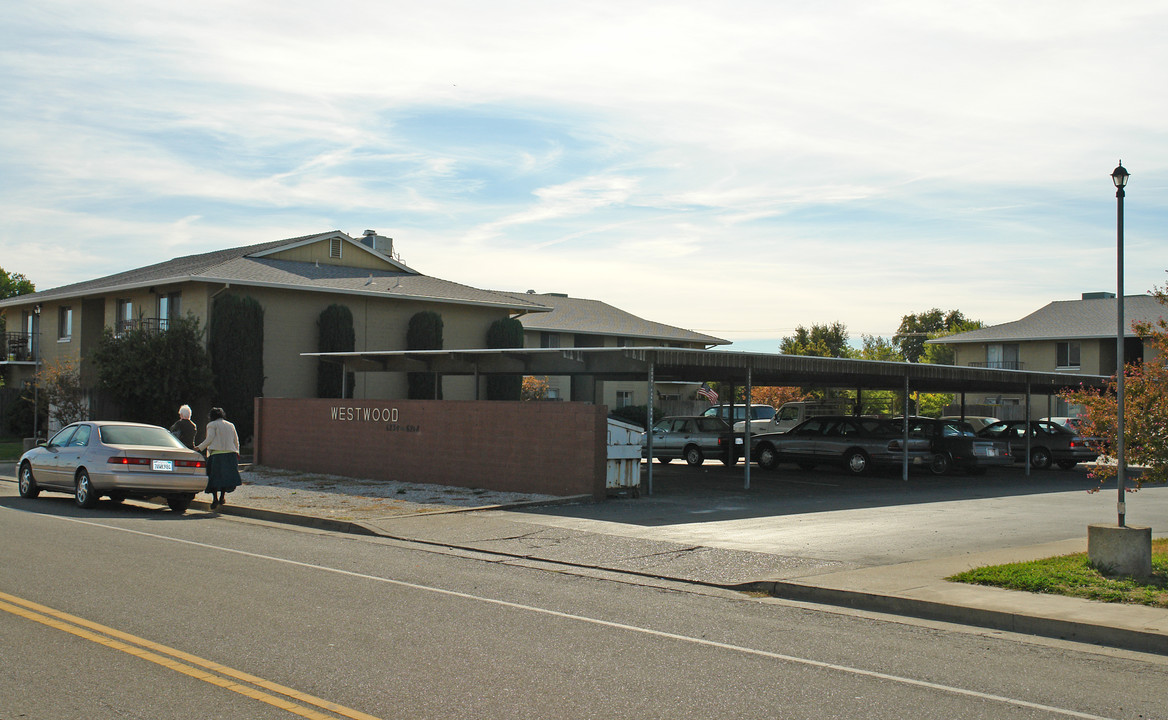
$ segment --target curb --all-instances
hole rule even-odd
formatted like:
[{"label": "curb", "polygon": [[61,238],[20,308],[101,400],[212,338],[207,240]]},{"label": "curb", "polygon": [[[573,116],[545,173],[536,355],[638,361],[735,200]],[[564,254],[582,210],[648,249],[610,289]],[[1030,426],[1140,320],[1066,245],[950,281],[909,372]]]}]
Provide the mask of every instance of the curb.
[{"label": "curb", "polygon": [[738,585],[731,589],[760,591],[773,597],[897,615],[1071,641],[1160,655],[1168,655],[1168,637],[1159,632],[1147,632],[1083,622],[987,609],[859,591],[828,588],[786,581],[768,581]]}]

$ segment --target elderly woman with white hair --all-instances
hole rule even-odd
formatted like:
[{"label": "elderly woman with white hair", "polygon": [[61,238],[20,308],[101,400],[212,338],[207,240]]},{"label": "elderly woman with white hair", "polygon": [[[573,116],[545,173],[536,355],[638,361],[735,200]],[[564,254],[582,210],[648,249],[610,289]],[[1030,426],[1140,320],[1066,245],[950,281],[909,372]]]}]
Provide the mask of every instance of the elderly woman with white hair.
[{"label": "elderly woman with white hair", "polygon": [[178,409],[179,416],[179,420],[170,427],[170,431],[188,448],[194,449],[197,430],[196,426],[191,419],[192,411],[189,405],[184,404]]}]

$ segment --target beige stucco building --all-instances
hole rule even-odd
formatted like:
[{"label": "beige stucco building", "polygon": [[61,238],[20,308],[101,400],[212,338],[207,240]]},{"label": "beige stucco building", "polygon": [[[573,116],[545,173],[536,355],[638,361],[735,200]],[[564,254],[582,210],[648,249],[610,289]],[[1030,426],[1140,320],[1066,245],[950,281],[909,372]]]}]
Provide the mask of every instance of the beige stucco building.
[{"label": "beige stucco building", "polygon": [[[516,316],[525,325],[528,347],[553,341],[563,347],[637,345],[707,347],[727,341],[647,321],[596,301],[537,294],[493,292],[425,275],[403,264],[393,251],[392,240],[369,230],[359,240],[339,231],[330,232],[189,256],[109,276],[0,301],[7,325],[0,365],[7,384],[15,386],[31,381],[40,365],[66,360],[79,365],[83,385],[93,387],[97,376],[89,357],[107,327],[115,332],[136,327],[163,329],[176,317],[194,316],[207,328],[215,298],[228,293],[255,298],[264,309],[264,395],[270,397],[315,398],[318,360],[301,354],[319,351],[318,317],[331,304],[347,305],[353,315],[356,351],[405,350],[408,320],[419,311],[434,311],[442,315],[444,349],[484,348],[489,327],[497,320]],[[645,388],[619,383],[596,383],[573,393],[568,378],[556,378],[557,397],[612,405],[644,403]],[[406,398],[408,385],[404,373],[358,373],[349,394],[356,398]],[[443,377],[443,398],[454,400],[484,397],[485,378]]]}]

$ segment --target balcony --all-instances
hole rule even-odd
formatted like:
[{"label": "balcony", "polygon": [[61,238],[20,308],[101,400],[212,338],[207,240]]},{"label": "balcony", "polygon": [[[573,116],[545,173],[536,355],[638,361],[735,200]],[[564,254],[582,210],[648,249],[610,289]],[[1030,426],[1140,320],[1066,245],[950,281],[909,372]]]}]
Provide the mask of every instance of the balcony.
[{"label": "balcony", "polygon": [[35,362],[33,350],[33,335],[26,332],[6,332],[2,334],[3,344],[0,348],[0,361],[11,362]]},{"label": "balcony", "polygon": [[983,362],[972,362],[968,363],[969,367],[996,369],[1022,370],[1024,364],[1019,361],[987,361]]}]

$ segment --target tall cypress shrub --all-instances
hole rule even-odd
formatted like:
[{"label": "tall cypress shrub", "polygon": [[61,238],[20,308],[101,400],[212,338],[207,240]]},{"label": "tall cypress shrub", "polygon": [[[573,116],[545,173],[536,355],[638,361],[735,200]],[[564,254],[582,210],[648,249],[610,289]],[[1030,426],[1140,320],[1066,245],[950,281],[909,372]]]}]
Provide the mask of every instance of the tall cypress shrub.
[{"label": "tall cypress shrub", "polygon": [[224,409],[228,420],[235,424],[242,442],[250,438],[253,432],[254,414],[254,399],[263,395],[264,374],[263,365],[264,312],[259,302],[252,297],[226,294],[216,298],[212,307],[209,348],[215,388],[214,404]]},{"label": "tall cypress shrub", "polygon": [[[524,331],[521,322],[513,317],[495,321],[488,329],[487,336],[487,348],[522,348],[524,341]],[[522,384],[522,375],[489,375],[486,380],[487,400],[504,400],[517,401],[521,400]]]},{"label": "tall cypress shrub", "polygon": [[[352,311],[346,306],[334,303],[321,312],[318,321],[318,352],[352,352],[355,348],[355,334]],[[356,373],[348,372],[342,378],[343,366],[337,363],[320,360],[318,364],[317,381],[317,398],[341,398],[343,388],[345,397],[353,398],[353,387]]]},{"label": "tall cypress shrub", "polygon": [[[411,317],[407,330],[406,345],[408,350],[439,350],[443,348],[443,322],[440,314],[433,311],[421,311]],[[408,394],[409,399],[442,399],[440,376],[435,373],[422,372],[412,372],[407,374]]]}]

